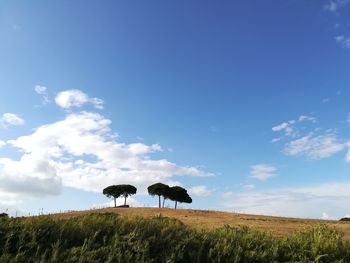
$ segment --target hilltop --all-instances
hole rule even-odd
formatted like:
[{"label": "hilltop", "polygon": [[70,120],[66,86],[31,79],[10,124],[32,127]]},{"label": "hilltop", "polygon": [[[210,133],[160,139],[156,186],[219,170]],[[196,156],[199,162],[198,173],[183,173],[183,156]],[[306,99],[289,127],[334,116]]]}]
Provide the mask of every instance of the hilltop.
[{"label": "hilltop", "polygon": [[[264,263],[275,262],[318,262],[322,263],[345,262],[350,262],[350,240],[348,232],[345,240],[339,229],[347,232],[348,224],[331,221],[309,220],[236,214],[224,212],[193,210],[180,210],[147,208],[115,209],[109,208],[90,211],[73,212],[60,214],[13,218],[5,217],[0,218],[0,262],[144,262],[243,262],[247,263],[260,262]],[[271,230],[274,234],[257,230]]]},{"label": "hilltop", "polygon": [[64,219],[66,219],[78,216],[97,213],[115,213],[122,216],[140,216],[149,218],[161,215],[166,217],[175,218],[187,225],[194,228],[202,230],[210,230],[228,225],[233,227],[245,225],[258,230],[270,232],[278,236],[284,236],[294,233],[307,227],[316,226],[321,224],[325,224],[329,226],[336,227],[344,233],[344,238],[350,240],[350,223],[333,220],[307,219],[281,217],[254,215],[218,211],[204,210],[176,209],[162,208],[163,209],[155,208],[102,208],[104,209],[89,210],[55,214],[54,217]]}]

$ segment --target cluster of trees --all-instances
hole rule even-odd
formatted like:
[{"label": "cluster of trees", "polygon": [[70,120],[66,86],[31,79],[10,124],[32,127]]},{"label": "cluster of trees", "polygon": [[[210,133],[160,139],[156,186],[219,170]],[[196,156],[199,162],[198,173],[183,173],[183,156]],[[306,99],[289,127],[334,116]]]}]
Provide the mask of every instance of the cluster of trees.
[{"label": "cluster of trees", "polygon": [[161,208],[161,195],[163,198],[163,202],[162,207],[164,207],[165,200],[168,199],[175,202],[175,210],[177,207],[177,203],[192,203],[192,199],[187,192],[187,190],[179,186],[175,186],[171,187],[165,184],[161,183],[155,183],[157,184],[150,185],[148,188],[148,193],[153,196],[158,196],[159,200],[159,208]]},{"label": "cluster of trees", "polygon": [[[156,183],[149,186],[148,189],[148,193],[153,196],[159,196],[159,208],[164,207],[165,200],[169,199],[170,200],[175,202],[175,210],[178,203],[192,203],[192,199],[187,192],[187,190],[179,186],[175,186],[171,187],[165,184],[161,183]],[[120,185],[112,185],[107,187],[103,190],[103,194],[110,198],[114,198],[114,207],[116,207],[116,199],[120,197],[124,197],[124,206],[128,206],[126,204],[127,197],[137,193],[137,187],[127,184],[122,184]],[[163,197],[163,203],[161,207],[161,197]]]}]

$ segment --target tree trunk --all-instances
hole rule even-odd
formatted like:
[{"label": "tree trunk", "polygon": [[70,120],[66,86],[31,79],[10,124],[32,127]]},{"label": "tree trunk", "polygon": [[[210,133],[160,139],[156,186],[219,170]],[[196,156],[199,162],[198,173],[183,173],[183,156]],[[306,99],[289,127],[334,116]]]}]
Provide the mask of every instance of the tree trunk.
[{"label": "tree trunk", "polygon": [[127,196],[125,195],[124,207],[125,205],[126,207],[126,202]]},{"label": "tree trunk", "polygon": [[164,208],[165,198],[163,198],[163,203],[162,207]]},{"label": "tree trunk", "polygon": [[161,199],[160,195],[158,195],[159,199],[159,208],[161,208]]},{"label": "tree trunk", "polygon": [[116,198],[114,196],[114,206],[116,209]]},{"label": "tree trunk", "polygon": [[175,201],[175,209],[177,209],[177,201]]}]

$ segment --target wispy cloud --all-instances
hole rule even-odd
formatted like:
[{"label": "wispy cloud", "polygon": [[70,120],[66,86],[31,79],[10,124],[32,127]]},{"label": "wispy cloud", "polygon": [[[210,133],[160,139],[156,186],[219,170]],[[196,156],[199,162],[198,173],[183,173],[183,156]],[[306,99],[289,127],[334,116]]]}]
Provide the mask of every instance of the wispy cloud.
[{"label": "wispy cloud", "polygon": [[273,127],[272,126],[272,131],[277,132],[284,132],[285,136],[293,137],[297,137],[299,134],[297,126],[298,123],[306,121],[313,123],[316,123],[317,121],[318,120],[314,117],[306,115],[302,115],[298,117],[297,120],[290,120],[282,123]]},{"label": "wispy cloud", "polygon": [[329,157],[343,150],[345,146],[343,143],[340,143],[335,132],[331,131],[327,133],[322,135],[315,135],[311,133],[306,136],[297,139],[290,142],[286,144],[284,151],[287,155],[296,156],[305,156],[311,159],[321,159]]},{"label": "wispy cloud", "polygon": [[277,175],[277,168],[271,165],[265,164],[259,164],[251,166],[250,175],[250,177],[263,181],[265,181]]},{"label": "wispy cloud", "polygon": [[350,162],[350,141],[349,141],[345,144],[348,149],[347,154],[346,152],[345,160],[346,162]]},{"label": "wispy cloud", "polygon": [[281,140],[281,138],[273,138],[271,141],[271,143],[275,143]]},{"label": "wispy cloud", "polygon": [[335,39],[337,43],[341,45],[341,47],[345,49],[349,49],[350,47],[350,37],[346,37],[343,35],[338,35],[340,36],[336,36]]},{"label": "wispy cloud", "polygon": [[194,196],[203,197],[211,196],[213,192],[213,190],[209,190],[206,186],[202,185],[198,185],[200,186],[195,186],[190,188],[189,191],[190,194]]},{"label": "wispy cloud", "polygon": [[0,127],[17,126],[24,125],[25,121],[17,115],[13,113],[4,113],[0,118]]},{"label": "wispy cloud", "polygon": [[85,104],[92,104],[95,108],[99,109],[103,109],[104,102],[102,99],[96,98],[91,98],[85,93],[80,90],[74,89],[70,90],[68,90],[61,92],[56,96],[55,101],[57,105],[65,109],[69,109],[75,107],[81,107]]},{"label": "wispy cloud", "polygon": [[45,104],[49,103],[49,99],[47,91],[47,87],[40,85],[36,85],[34,88],[34,89],[37,94],[41,95],[43,100],[43,104]]},{"label": "wispy cloud", "polygon": [[348,0],[330,0],[328,3],[323,6],[324,10],[335,13],[337,13],[339,9],[345,6],[350,3],[350,1]]},{"label": "wispy cloud", "polygon": [[[329,129],[325,131],[319,127],[311,129],[307,129],[307,127],[299,128],[296,125],[300,122],[307,121],[313,123],[318,123],[318,120],[314,117],[305,115],[301,115],[296,121],[285,122],[286,125],[275,126],[272,131],[284,131],[287,126],[290,130],[284,134],[286,140],[284,144],[283,153],[290,156],[302,156],[309,159],[318,160],[330,157],[338,153],[347,149],[348,151],[345,157],[345,161],[350,162],[350,139],[343,138],[339,137],[336,129]],[[350,123],[350,114],[345,122]],[[280,140],[280,138],[276,138],[271,141],[276,142]]]},{"label": "wispy cloud", "polygon": [[[340,27],[341,28],[346,28],[348,25],[348,23],[344,23],[344,21],[340,20],[341,10],[346,8],[347,9],[344,13],[349,11],[350,10],[346,7],[350,5],[350,0],[330,0],[326,3],[328,4],[323,5],[323,9],[328,12],[333,14],[337,17],[337,21],[334,26],[334,30],[338,32],[336,33],[339,34]],[[344,49],[349,49],[350,47],[350,37],[347,37],[343,35],[338,35],[334,37],[335,41]]]},{"label": "wispy cloud", "polygon": [[276,132],[280,131],[284,131],[286,136],[292,136],[295,132],[293,126],[295,122],[294,120],[290,120],[292,121],[285,122],[280,124],[273,127],[272,126],[272,131]]}]

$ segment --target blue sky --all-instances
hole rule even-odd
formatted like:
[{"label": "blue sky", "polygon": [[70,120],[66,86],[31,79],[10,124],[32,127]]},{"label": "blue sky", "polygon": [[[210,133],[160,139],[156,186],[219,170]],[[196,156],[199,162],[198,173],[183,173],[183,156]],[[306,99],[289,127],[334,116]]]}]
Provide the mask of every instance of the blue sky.
[{"label": "blue sky", "polygon": [[0,209],[23,214],[85,208],[108,205],[109,201],[99,192],[110,183],[132,183],[138,187],[138,193],[130,202],[135,206],[153,206],[158,202],[146,194],[148,184],[160,181],[172,184],[180,184],[190,190],[194,203],[182,207],[313,218],[338,218],[350,214],[350,157],[349,114],[348,99],[350,95],[350,0],[314,1],[220,1],[140,1],[5,1],[0,3]]}]

